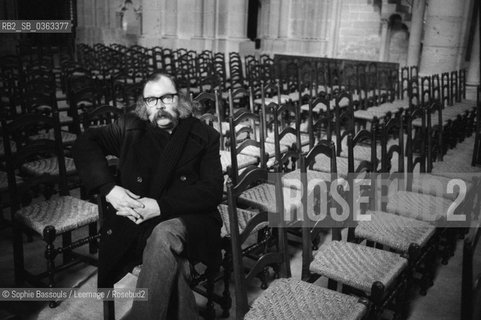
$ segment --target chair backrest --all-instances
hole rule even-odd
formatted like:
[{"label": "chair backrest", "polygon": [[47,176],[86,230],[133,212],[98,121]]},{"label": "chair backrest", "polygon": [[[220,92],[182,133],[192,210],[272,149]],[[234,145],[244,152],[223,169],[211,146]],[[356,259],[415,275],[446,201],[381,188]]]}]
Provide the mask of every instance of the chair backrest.
[{"label": "chair backrest", "polygon": [[432,85],[431,80],[432,80],[430,76],[423,76],[425,77],[421,77],[421,105],[425,105],[433,100],[432,95]]},{"label": "chair backrest", "polygon": [[478,86],[477,91],[477,104],[476,109],[475,130],[475,143],[474,147],[472,160],[471,164],[474,166],[477,165],[481,165],[481,104],[480,102],[481,86]]},{"label": "chair backrest", "polygon": [[450,74],[447,72],[445,72],[441,74],[441,99],[443,106],[444,107],[451,106],[453,102],[453,98],[451,93],[450,84],[451,86],[450,79]]},{"label": "chair backrest", "polygon": [[[472,320],[479,319],[481,310],[475,307],[479,306],[479,298],[481,295],[481,274],[475,274],[475,256],[478,244],[481,237],[481,226],[478,219],[478,222],[470,228],[468,233],[464,239],[463,249],[462,272],[461,299],[461,320]],[[473,204],[472,212],[476,212],[479,219],[479,215],[481,208],[481,200],[479,197],[479,192],[477,192],[477,197],[471,200]],[[473,187],[479,189],[479,178],[472,181]]]},{"label": "chair backrest", "polygon": [[[391,170],[391,162],[393,157],[397,152],[398,162],[396,170],[398,172],[404,172],[404,117],[403,113],[404,111],[402,108],[381,125],[380,131],[381,135],[381,162],[382,160],[380,171],[388,174]],[[393,143],[388,146],[389,140],[397,140],[397,143]]]},{"label": "chair backrest", "polygon": [[442,110],[442,106],[440,102],[435,101],[425,106],[426,131],[426,172],[430,173],[432,170],[433,162],[437,160],[441,161],[442,159],[444,147],[443,130]]},{"label": "chair backrest", "polygon": [[[253,147],[257,150],[256,155],[259,159],[260,168],[265,168],[268,157],[265,153],[264,125],[264,121],[262,111],[259,111],[259,114],[255,114],[250,112],[244,112],[234,117],[230,117],[229,122],[231,130],[230,131],[230,143],[231,163],[229,175],[233,183],[236,184],[239,172],[239,168],[237,158],[238,155],[242,153],[244,149]],[[250,123],[250,127],[246,127],[248,132],[247,138],[238,144],[237,143],[238,133],[235,129],[238,124],[243,124],[245,123]],[[252,131],[254,138],[249,137],[249,131]],[[256,129],[256,123],[260,123],[260,127]]]},{"label": "chair backrest", "polygon": [[450,92],[452,99],[453,102],[459,102],[461,101],[459,93],[459,92],[458,71],[452,71],[451,73],[451,77]]},{"label": "chair backrest", "polygon": [[[376,133],[378,129],[377,118],[375,118],[372,125],[371,130],[363,129],[358,132],[354,135],[353,133],[349,133],[347,138],[348,148],[348,173],[357,173],[365,171],[370,172],[376,172],[378,161],[376,155],[376,144],[377,140],[376,137]],[[364,160],[360,161],[356,168],[355,161],[356,147],[362,144],[368,144],[370,151],[370,160]]]},{"label": "chair backrest", "polygon": [[22,100],[22,113],[26,114],[33,113],[48,115],[50,115],[58,111],[57,100],[48,92],[32,91],[25,93],[25,94]]},{"label": "chair backrest", "polygon": [[[278,248],[277,252],[270,252],[264,255],[261,259],[257,260],[255,264],[246,276],[242,255],[241,241],[238,227],[234,227],[239,225],[237,209],[237,199],[243,192],[260,183],[264,183],[268,182],[269,176],[267,170],[263,168],[251,167],[243,175],[241,180],[236,185],[229,179],[227,183],[227,196],[228,202],[229,220],[231,228],[231,235],[232,259],[234,275],[236,308],[236,319],[242,319],[249,308],[248,304],[247,295],[246,282],[250,280],[260,271],[269,264],[279,263],[281,266],[280,276],[289,276],[289,272],[286,235],[282,219],[277,219],[273,222],[270,221],[276,228],[278,232]],[[277,173],[275,176],[276,190],[276,198],[277,212],[283,212],[283,198],[280,177]]]},{"label": "chair backrest", "polygon": [[[68,191],[66,177],[66,170],[58,120],[58,117],[51,117],[35,114],[28,114],[20,117],[8,123],[2,118],[2,128],[8,177],[9,193],[12,203],[12,214],[16,212],[22,205],[22,200],[26,199],[25,194],[29,194],[34,190],[36,186],[42,185],[47,198],[54,191],[58,191],[60,195],[67,195]],[[39,130],[54,130],[54,134],[55,140],[50,140],[42,139],[32,141],[28,139],[30,135],[38,133]],[[53,170],[51,167],[39,166],[41,159],[53,159]],[[15,153],[11,147],[13,141],[15,144]],[[54,185],[58,185],[58,190],[54,190]],[[35,170],[39,167],[41,168],[40,172]]]},{"label": "chair backrest", "polygon": [[313,148],[316,143],[316,141],[320,141],[322,137],[322,133],[323,127],[326,132],[326,139],[330,141],[332,140],[332,126],[333,114],[330,105],[330,100],[326,97],[328,96],[323,94],[315,98],[310,99],[309,104],[308,122],[309,140],[309,149]]},{"label": "chair backrest", "polygon": [[[271,117],[272,113],[266,107],[268,104],[267,99],[277,97],[277,101],[272,101],[280,105],[281,103],[281,92],[280,85],[279,81],[265,81],[263,80],[260,82],[261,86],[261,109],[263,113],[267,123],[271,121]],[[267,128],[266,128],[264,134],[267,135]]]},{"label": "chair backrest", "polygon": [[[280,105],[273,103],[269,104],[269,108],[273,109],[274,120],[273,124],[274,132],[274,136],[275,158],[277,163],[280,163],[282,155],[281,152],[281,142],[284,137],[290,134],[295,135],[295,143],[289,147],[291,149],[301,151],[300,125],[300,121],[299,108],[292,102],[288,101],[288,102]],[[286,123],[286,117],[289,121],[293,113],[294,115],[294,127],[292,126],[290,121]]]},{"label": "chair backrest", "polygon": [[[324,183],[329,184],[337,179],[337,169],[335,145],[332,141],[325,140],[321,140],[307,153],[301,155],[300,161],[301,183],[303,192],[302,195],[301,229],[302,233],[302,267],[301,278],[306,281],[311,277],[310,273],[309,266],[313,258],[312,253],[312,246],[311,231],[313,227],[320,227],[316,224],[313,226],[313,221],[309,220],[311,216],[321,214],[322,208],[329,210],[330,205],[329,194],[326,202],[321,201],[319,193],[309,192],[313,188],[308,184],[313,181],[308,178],[308,172],[315,163],[317,158],[321,155],[328,157],[330,165],[330,180]],[[309,194],[315,194],[312,198]],[[329,190],[329,186],[325,189]]]},{"label": "chair backrest", "polygon": [[354,114],[352,102],[352,94],[346,91],[342,91],[335,96],[335,105],[334,109],[335,121],[336,146],[337,150],[337,155],[341,155],[342,151],[342,146],[341,148],[342,140],[350,133],[354,133]]},{"label": "chair backrest", "polygon": [[103,105],[97,107],[82,114],[81,119],[82,117],[81,123],[82,121],[83,129],[85,130],[91,127],[98,127],[107,125],[114,122],[117,119],[123,114],[125,113],[125,109],[120,109],[110,105]]}]

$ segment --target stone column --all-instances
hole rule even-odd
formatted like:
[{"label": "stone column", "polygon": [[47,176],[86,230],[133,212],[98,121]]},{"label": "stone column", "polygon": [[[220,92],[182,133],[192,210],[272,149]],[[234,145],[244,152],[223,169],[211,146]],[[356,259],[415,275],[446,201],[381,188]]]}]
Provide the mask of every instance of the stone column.
[{"label": "stone column", "polygon": [[290,32],[294,31],[291,24],[293,18],[297,16],[295,11],[296,9],[295,1],[291,11],[290,5],[292,1],[288,0],[282,0],[280,3],[279,14],[277,19],[279,26],[278,31],[279,38],[287,38]]},{"label": "stone column", "polygon": [[412,10],[412,14],[410,31],[409,40],[408,51],[407,66],[418,66],[419,62],[421,46],[421,36],[422,36],[424,16],[426,4],[426,0],[413,0]]},{"label": "stone column", "polygon": [[337,56],[338,45],[339,31],[340,19],[342,4],[342,0],[331,0],[330,3],[331,8],[330,9],[330,13],[329,36],[327,48],[327,53],[329,57],[334,58]]},{"label": "stone column", "polygon": [[177,1],[165,1],[165,10],[161,16],[161,18],[163,21],[163,30],[165,30],[164,34],[169,37],[177,37],[177,20],[178,22],[177,15],[178,17]]},{"label": "stone column", "polygon": [[468,0],[439,0],[431,1],[428,5],[422,54],[421,59],[420,74],[432,74],[452,71],[458,69],[457,60],[459,54],[464,54],[460,45],[459,39],[465,37],[462,33],[463,25],[465,18],[464,13],[465,7],[468,3]]},{"label": "stone column", "polygon": [[228,6],[228,33],[229,37],[234,38],[240,38],[245,39],[247,35],[247,20],[248,0],[230,0]]},{"label": "stone column", "polygon": [[195,0],[194,3],[193,10],[194,11],[189,14],[193,15],[194,21],[194,28],[193,33],[194,37],[202,37],[204,36],[203,31],[203,21],[204,17],[203,12],[204,9],[203,4],[204,1],[200,0]]},{"label": "stone column", "polygon": [[153,36],[159,37],[161,34],[161,2],[158,0],[142,0],[142,31],[144,37],[155,37]]},{"label": "stone column", "polygon": [[280,10],[281,6],[280,0],[272,0],[270,1],[269,14],[269,23],[267,31],[269,37],[274,39],[278,37],[279,33],[279,32]]},{"label": "stone column", "polygon": [[217,1],[215,0],[204,0],[203,7],[203,33],[204,37],[209,38],[211,39],[215,37],[216,27],[216,13]]},{"label": "stone column", "polygon": [[466,84],[469,86],[478,86],[480,83],[480,24],[480,18],[478,12],[478,18],[477,18],[475,34],[474,36],[470,58],[470,62],[468,70],[467,69]]},{"label": "stone column", "polygon": [[381,45],[379,59],[381,61],[388,61],[389,50],[390,46],[390,36],[389,23],[389,19],[382,19],[381,22]]}]

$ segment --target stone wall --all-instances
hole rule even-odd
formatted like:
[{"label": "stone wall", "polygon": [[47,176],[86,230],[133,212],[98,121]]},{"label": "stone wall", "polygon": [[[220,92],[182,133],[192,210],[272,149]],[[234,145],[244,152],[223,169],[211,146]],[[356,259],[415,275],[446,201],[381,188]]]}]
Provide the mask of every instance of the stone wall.
[{"label": "stone wall", "polygon": [[137,44],[148,47],[158,46],[176,48],[183,48],[201,51],[207,49],[215,51],[245,51],[250,54],[254,54],[254,44],[246,38],[247,22],[247,2],[236,0],[109,0],[83,0],[78,2],[78,12],[79,20],[77,32],[77,42],[92,44],[98,42],[109,44],[116,43],[127,45]]},{"label": "stone wall", "polygon": [[336,56],[340,58],[368,60],[379,60],[381,40],[381,33],[380,8],[374,5],[372,1],[362,0],[344,0],[342,4],[340,25],[339,32],[339,42]]}]

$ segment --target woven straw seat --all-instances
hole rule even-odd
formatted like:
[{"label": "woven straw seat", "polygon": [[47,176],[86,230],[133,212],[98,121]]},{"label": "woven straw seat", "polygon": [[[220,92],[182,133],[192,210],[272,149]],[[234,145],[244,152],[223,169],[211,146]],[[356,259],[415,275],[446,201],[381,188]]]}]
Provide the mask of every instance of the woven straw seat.
[{"label": "woven straw seat", "polygon": [[33,204],[22,208],[16,212],[15,217],[20,220],[26,225],[31,228],[42,236],[44,228],[50,225],[55,227],[57,233],[60,234],[81,227],[98,220],[98,206],[89,202],[70,196],[65,196],[58,198],[52,199]]},{"label": "woven straw seat", "polygon": [[[265,98],[264,102],[266,106],[270,104],[271,102],[278,103],[278,98],[279,97],[275,96],[271,98]],[[281,95],[281,102],[282,104],[288,102],[290,99],[291,98],[287,95]],[[256,99],[254,101],[255,104],[262,104],[262,99],[260,98]]]},{"label": "woven straw seat", "polygon": [[423,247],[435,232],[435,228],[427,222],[420,221],[380,211],[367,211],[366,213],[371,215],[371,221],[360,221],[355,230],[356,237],[376,242],[390,247],[401,252],[407,252],[411,244],[416,244]]},{"label": "woven straw seat", "polygon": [[[327,107],[323,104],[322,103],[318,103],[317,105],[313,107],[313,112],[315,113],[319,113],[321,111],[325,112],[326,110],[327,112]],[[306,104],[301,106],[301,111],[309,112],[309,104]]]},{"label": "woven straw seat", "polygon": [[343,241],[332,241],[321,246],[314,258],[310,266],[310,271],[319,274],[361,290],[370,294],[372,285],[376,281],[381,282],[387,289],[401,273],[407,265],[407,260],[398,254],[365,246]]},{"label": "woven straw seat", "polygon": [[[230,123],[225,121],[221,122],[222,135],[227,135],[227,134],[230,130]],[[242,124],[242,123],[235,126],[236,131],[237,131],[250,126],[247,124]],[[218,124],[216,121],[214,124],[214,128],[218,129]]]},{"label": "woven straw seat", "polygon": [[[291,133],[287,133],[280,141],[281,145],[287,146],[289,147],[294,145],[297,143],[296,139],[297,139],[295,135]],[[300,139],[301,146],[304,146],[309,144],[309,136],[305,134],[301,134]],[[271,144],[275,143],[274,135],[270,133],[266,139],[266,142]]]},{"label": "woven straw seat", "polygon": [[[283,175],[282,179],[282,183],[285,188],[294,188],[299,189],[301,185],[301,172],[299,168],[295,170],[287,173]],[[316,180],[320,180],[328,182],[331,181],[331,173],[314,170],[307,170],[307,181]]]},{"label": "woven straw seat", "polygon": [[59,116],[59,120],[60,124],[65,125],[63,124],[68,124],[73,123],[73,117],[66,115],[68,114],[60,113]]},{"label": "woven straw seat", "polygon": [[[455,188],[452,193],[447,193],[447,186],[449,182],[452,178],[447,177],[428,174],[424,174],[419,177],[414,177],[412,183],[412,191],[418,193],[428,194],[434,196],[443,197],[452,201],[456,199],[458,195],[458,190]],[[469,177],[459,174],[458,178],[463,179],[466,184],[466,189],[469,190],[472,184],[468,182]]]},{"label": "woven straw seat", "polygon": [[300,97],[308,96],[312,95],[310,91],[306,89],[300,95],[298,91],[292,92],[288,94],[290,100],[294,102],[300,101],[299,100]]},{"label": "woven straw seat", "polygon": [[[259,151],[260,149],[254,146],[249,146],[241,150],[241,154],[247,155],[253,157],[259,157]],[[269,157],[270,158],[275,156],[275,145],[272,143],[265,143],[264,146],[266,155],[267,153]],[[280,145],[280,153],[284,153],[288,151],[288,147],[285,145]]]},{"label": "woven straw seat", "polygon": [[268,289],[264,291],[262,295],[254,301],[252,307],[245,317],[246,320],[271,319],[281,320],[286,319],[302,319],[309,320],[313,319],[324,320],[354,320],[361,319],[367,311],[366,305],[359,302],[359,298],[347,295],[312,284],[291,278],[289,279],[278,279],[271,283]]},{"label": "woven straw seat", "polygon": [[[76,141],[77,137],[77,135],[69,132],[63,131],[61,131],[61,135],[62,143],[65,144],[72,144]],[[47,133],[36,135],[31,137],[32,140],[44,139],[48,139],[53,140],[55,139],[53,130]]]},{"label": "woven straw seat", "polygon": [[[336,157],[336,162],[338,175],[342,177],[347,177],[348,173],[348,159],[343,157]],[[317,161],[317,158],[316,161],[313,167],[314,170],[316,170],[324,172],[330,172],[330,165],[329,161]],[[355,159],[354,162],[354,168],[358,167],[361,161]]]},{"label": "woven straw seat", "polygon": [[389,196],[389,201],[387,205],[387,211],[395,213],[403,216],[425,221],[434,222],[447,217],[446,216],[448,209],[453,202],[442,197],[438,197],[426,194],[415,193],[414,192],[399,191]]},{"label": "woven straw seat", "polygon": [[[58,163],[57,158],[52,157],[52,158],[43,159],[25,163],[22,167],[28,174],[35,175],[49,174],[52,175],[58,175],[59,171]],[[74,162],[72,158],[65,157],[65,163],[67,176],[73,174],[76,172],[76,168]]]},{"label": "woven straw seat", "polygon": [[354,118],[357,119],[372,121],[375,117],[379,118],[383,118],[386,114],[386,112],[381,112],[383,111],[376,112],[364,110],[356,110],[354,113]]},{"label": "woven straw seat", "polygon": [[[248,207],[253,207],[271,213],[278,213],[276,206],[275,186],[271,184],[264,183],[249,189],[242,193],[239,197],[239,204]],[[300,199],[301,196],[297,197],[296,191],[287,188],[283,188],[284,200],[284,206],[286,212],[292,212],[289,210],[294,210],[298,207],[299,203],[295,203],[293,199]]]},{"label": "woven straw seat", "polygon": [[[258,158],[242,154],[238,154],[237,156],[237,160],[238,166],[239,169],[244,168],[250,165],[254,165],[258,163]],[[222,169],[223,173],[227,172],[227,167],[232,165],[231,164],[231,152],[229,151],[221,150],[220,153]]]},{"label": "woven straw seat", "polygon": [[[238,218],[238,224],[239,232],[241,235],[246,228],[249,221],[260,212],[249,210],[241,209],[237,208]],[[221,229],[221,237],[230,237],[231,232],[230,229],[230,223],[229,219],[228,206],[225,204],[220,204],[218,207],[219,212],[223,221],[223,225]],[[257,225],[253,228],[252,233],[256,232],[269,224],[265,222]]]}]

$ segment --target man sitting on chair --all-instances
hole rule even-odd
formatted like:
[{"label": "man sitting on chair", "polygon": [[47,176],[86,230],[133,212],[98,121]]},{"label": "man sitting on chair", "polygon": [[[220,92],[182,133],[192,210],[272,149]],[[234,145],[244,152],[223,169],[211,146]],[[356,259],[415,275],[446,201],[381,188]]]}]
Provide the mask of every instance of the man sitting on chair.
[{"label": "man sitting on chair", "polygon": [[[148,288],[148,301],[134,301],[126,319],[191,319],[199,317],[194,297],[189,285],[189,261],[199,261],[214,269],[218,268],[221,260],[220,243],[221,220],[217,207],[222,198],[223,178],[219,153],[219,133],[192,116],[193,108],[189,99],[178,91],[174,80],[166,74],[156,73],[146,80],[135,110],[108,126],[90,129],[78,138],[73,148],[73,156],[82,182],[88,190],[105,195],[108,205],[100,242],[98,288],[111,287],[134,265],[143,264],[137,282],[137,288]],[[108,166],[105,155],[114,155],[119,158],[118,173],[114,176]]]}]

